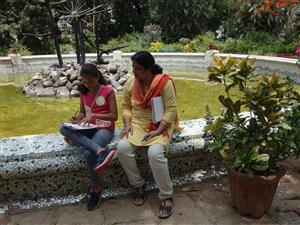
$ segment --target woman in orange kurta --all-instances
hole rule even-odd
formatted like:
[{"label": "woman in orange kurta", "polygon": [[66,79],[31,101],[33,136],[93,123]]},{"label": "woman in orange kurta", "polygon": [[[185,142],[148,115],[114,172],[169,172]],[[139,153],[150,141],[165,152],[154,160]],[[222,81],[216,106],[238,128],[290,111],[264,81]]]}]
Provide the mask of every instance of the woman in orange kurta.
[{"label": "woman in orange kurta", "polygon": [[[165,218],[169,217],[172,213],[174,205],[173,196],[173,189],[171,180],[169,174],[168,162],[165,155],[169,145],[174,129],[178,124],[176,105],[176,97],[174,84],[171,78],[167,75],[162,73],[162,69],[156,64],[152,55],[146,51],[141,51],[132,56],[132,63],[134,78],[128,80],[124,88],[124,100],[122,106],[123,114],[122,114],[124,125],[121,136],[121,140],[118,145],[117,153],[120,162],[127,175],[129,182],[136,190],[133,203],[138,206],[142,205],[146,200],[144,180],[140,175],[135,158],[135,152],[141,148],[147,146],[148,150],[149,164],[155,181],[159,190],[158,196],[161,200],[158,217]],[[161,96],[163,101],[164,109],[164,113],[160,121],[155,124],[152,121],[151,98]]]}]

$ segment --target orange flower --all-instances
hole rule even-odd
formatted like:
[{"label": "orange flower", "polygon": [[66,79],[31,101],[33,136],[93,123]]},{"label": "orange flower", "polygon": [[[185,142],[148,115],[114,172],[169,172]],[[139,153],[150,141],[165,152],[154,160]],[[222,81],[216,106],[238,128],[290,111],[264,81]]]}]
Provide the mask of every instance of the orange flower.
[{"label": "orange flower", "polygon": [[297,2],[299,1],[295,0],[290,0],[290,5],[292,8],[297,5]]},{"label": "orange flower", "polygon": [[278,7],[283,8],[287,6],[287,2],[284,0],[278,0],[280,1],[276,4],[277,6]]}]

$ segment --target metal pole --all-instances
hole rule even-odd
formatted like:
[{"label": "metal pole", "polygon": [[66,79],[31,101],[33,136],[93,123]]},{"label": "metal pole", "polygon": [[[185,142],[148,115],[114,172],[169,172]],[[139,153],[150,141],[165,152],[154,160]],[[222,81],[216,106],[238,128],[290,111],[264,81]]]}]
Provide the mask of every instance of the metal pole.
[{"label": "metal pole", "polygon": [[73,22],[72,26],[73,24],[73,27],[75,38],[76,55],[77,57],[77,64],[81,64],[80,48],[79,44],[78,29],[78,25],[77,18],[74,18]]},{"label": "metal pole", "polygon": [[[94,35],[95,33],[95,19],[96,15],[94,14],[93,14],[93,31]],[[95,0],[93,0],[93,8],[94,9],[95,9],[96,6],[95,5]],[[94,10],[93,11],[93,13],[96,13],[95,12],[95,10]]]}]

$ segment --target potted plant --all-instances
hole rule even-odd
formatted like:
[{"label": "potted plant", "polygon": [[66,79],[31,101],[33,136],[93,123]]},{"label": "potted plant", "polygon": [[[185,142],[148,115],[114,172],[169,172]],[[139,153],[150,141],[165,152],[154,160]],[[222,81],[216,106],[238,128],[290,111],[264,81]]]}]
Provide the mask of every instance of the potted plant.
[{"label": "potted plant", "polygon": [[[219,100],[226,110],[215,120],[206,126],[206,131],[210,131],[212,135],[210,137],[207,144],[208,149],[219,151],[224,160],[225,166],[228,172],[231,195],[233,204],[241,215],[249,215],[253,217],[258,218],[264,215],[271,205],[280,178],[285,174],[285,168],[279,163],[290,156],[296,155],[298,158],[300,151],[300,98],[299,93],[295,91],[292,81],[283,79],[279,74],[275,73],[271,76],[261,76],[255,73],[253,66],[255,59],[248,59],[237,60],[229,57],[224,60],[217,56],[214,57],[215,65],[208,68],[208,78],[210,82],[217,82],[223,84],[225,91],[225,95],[220,95]],[[232,88],[238,89],[238,94],[232,94]]]}]

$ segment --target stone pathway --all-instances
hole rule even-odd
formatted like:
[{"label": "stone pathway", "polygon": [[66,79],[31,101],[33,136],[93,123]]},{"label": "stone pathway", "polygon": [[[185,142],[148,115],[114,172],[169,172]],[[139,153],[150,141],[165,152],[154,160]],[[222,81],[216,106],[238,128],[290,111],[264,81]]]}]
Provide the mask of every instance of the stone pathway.
[{"label": "stone pathway", "polygon": [[81,224],[110,225],[124,224],[133,225],[138,225],[142,224],[149,225],[179,224],[177,225],[192,224],[236,225],[241,224],[300,224],[300,215],[293,211],[300,206],[300,160],[289,160],[286,164],[288,167],[287,175],[282,178],[271,208],[267,214],[259,219],[255,219],[239,216],[231,205],[228,183],[226,177],[210,180],[202,183],[192,184],[175,189],[175,199],[176,207],[172,216],[166,220],[157,219],[157,214],[159,202],[154,192],[149,193],[147,202],[141,207],[137,207],[132,204],[130,196],[118,199],[110,199],[104,202],[103,206],[92,212],[88,212],[85,205],[76,205],[50,209],[43,209],[11,215],[7,214],[0,215],[0,225],[77,225]]}]

